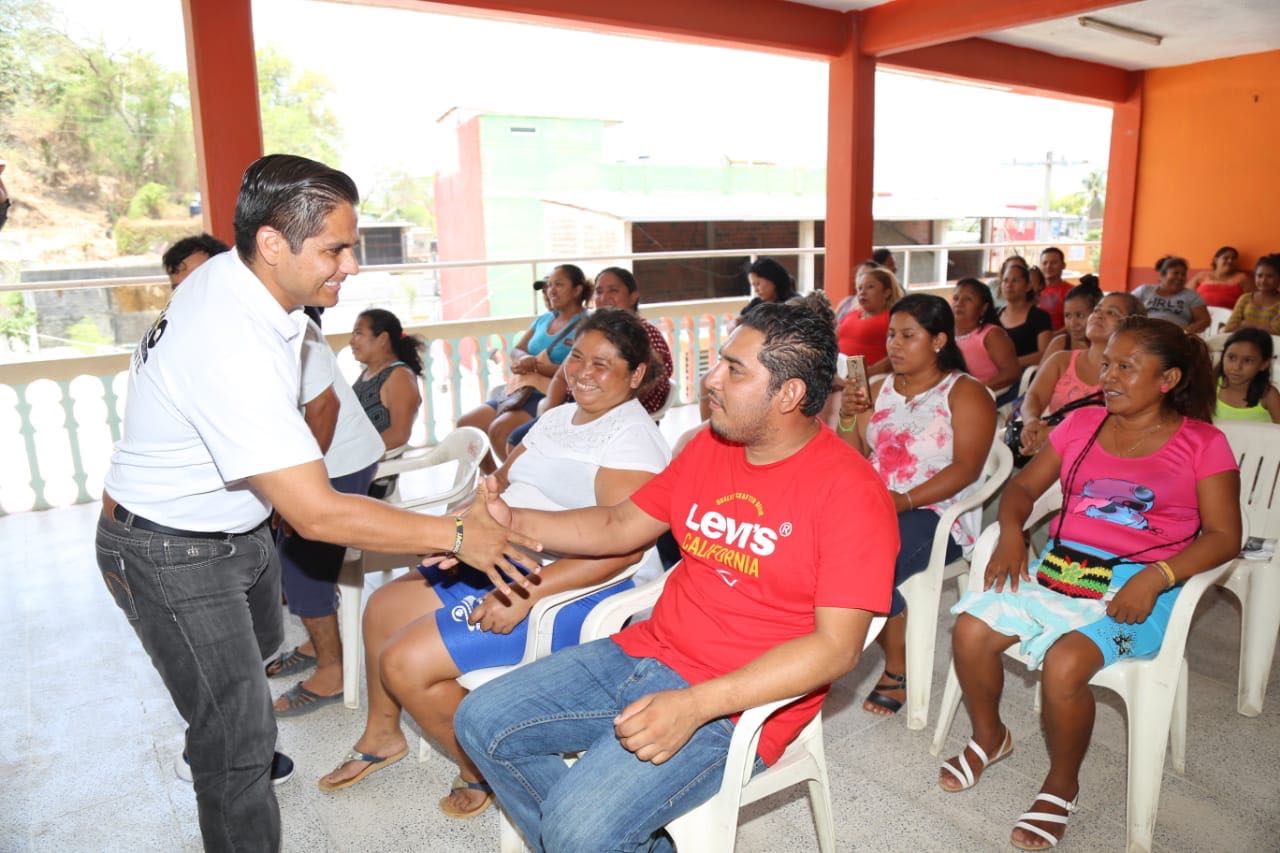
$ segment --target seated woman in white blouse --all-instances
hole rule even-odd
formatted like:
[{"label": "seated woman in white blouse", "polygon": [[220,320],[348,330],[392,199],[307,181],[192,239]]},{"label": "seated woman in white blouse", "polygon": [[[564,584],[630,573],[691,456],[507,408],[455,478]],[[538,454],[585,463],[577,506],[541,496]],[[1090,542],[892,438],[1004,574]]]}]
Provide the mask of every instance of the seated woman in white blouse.
[{"label": "seated woman in white blouse", "polygon": [[[440,800],[440,809],[451,817],[470,818],[490,805],[492,793],[453,736],[453,715],[466,692],[454,679],[474,669],[516,664],[524,653],[528,611],[540,597],[605,581],[643,557],[639,552],[605,559],[586,559],[543,553],[539,581],[524,589],[514,585],[509,598],[496,590],[486,576],[463,565],[452,571],[426,565],[380,588],[370,598],[363,621],[369,700],[365,730],[338,767],[319,781],[325,791],[346,787],[405,756],[408,746],[400,725],[401,709],[407,709],[425,733],[459,762],[460,772],[449,795]],[[640,318],[624,310],[602,309],[581,322],[564,369],[576,401],[547,411],[488,485],[501,490],[508,505],[552,511],[619,503],[667,465],[670,455],[666,442],[636,397],[653,357]],[[602,599],[659,575],[662,567],[652,551],[633,579],[614,584],[560,610],[554,625],[553,649],[576,644],[586,615]]]}]

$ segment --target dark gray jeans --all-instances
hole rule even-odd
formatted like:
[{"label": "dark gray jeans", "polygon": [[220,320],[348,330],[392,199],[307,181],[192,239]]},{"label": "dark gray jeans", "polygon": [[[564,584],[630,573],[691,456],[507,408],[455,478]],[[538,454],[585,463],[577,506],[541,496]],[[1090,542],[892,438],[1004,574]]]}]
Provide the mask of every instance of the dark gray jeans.
[{"label": "dark gray jeans", "polygon": [[275,852],[280,846],[280,816],[270,777],[277,728],[262,662],[283,642],[280,567],[269,528],[265,523],[249,533],[198,538],[169,536],[140,530],[104,516],[99,519],[96,540],[97,561],[109,591],[133,627],[188,726],[187,752],[192,770],[203,843],[207,851]]}]

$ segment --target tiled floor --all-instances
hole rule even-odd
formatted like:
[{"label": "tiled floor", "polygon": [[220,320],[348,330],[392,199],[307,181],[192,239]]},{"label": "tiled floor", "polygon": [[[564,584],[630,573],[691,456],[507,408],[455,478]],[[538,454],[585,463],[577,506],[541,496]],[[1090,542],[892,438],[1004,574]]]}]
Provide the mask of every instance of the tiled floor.
[{"label": "tiled floor", "polygon": [[[149,661],[101,583],[93,557],[92,534],[97,504],[0,518],[0,637],[6,686],[0,706],[0,851],[172,851],[200,849],[193,793],[171,770],[184,728]],[[853,673],[838,682],[827,705],[826,735],[840,850],[979,851],[1008,849],[1007,834],[1017,815],[1027,808],[1048,763],[1032,704],[1031,681],[1011,667],[1005,707],[1019,747],[972,792],[948,796],[935,787],[937,761],[927,752],[931,731],[908,732],[901,718],[880,719],[861,712],[859,701],[880,671],[880,657],[872,651]],[[1190,639],[1190,725],[1187,775],[1166,771],[1156,835],[1157,851],[1280,851],[1280,687],[1273,669],[1268,707],[1251,720],[1235,714],[1239,611],[1231,595],[1214,590],[1203,601]],[[409,759],[347,791],[325,795],[314,785],[360,733],[362,716],[337,705],[280,725],[280,745],[297,761],[297,776],[278,789],[288,851],[491,851],[497,849],[497,819],[492,811],[469,823],[449,820],[435,806],[455,771],[436,754],[425,765]],[[1084,766],[1081,803],[1062,849],[1081,852],[1124,849],[1125,745],[1123,709],[1114,695],[1102,694],[1092,749]],[[799,787],[744,810],[738,841],[740,851],[804,851],[817,847],[808,807]],[[949,655],[948,630],[941,630],[935,669],[934,715]],[[962,709],[953,730],[950,751],[969,733]],[[302,627],[291,618],[288,641],[299,641]]]}]

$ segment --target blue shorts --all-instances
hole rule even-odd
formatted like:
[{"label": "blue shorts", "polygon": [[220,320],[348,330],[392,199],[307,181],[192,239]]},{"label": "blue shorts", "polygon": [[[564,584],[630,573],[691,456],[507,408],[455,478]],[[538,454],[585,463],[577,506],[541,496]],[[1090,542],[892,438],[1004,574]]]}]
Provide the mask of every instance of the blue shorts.
[{"label": "blue shorts", "polygon": [[[996,632],[1021,639],[1020,652],[1029,659],[1032,670],[1038,668],[1049,649],[1058,639],[1070,632],[1079,632],[1097,645],[1107,666],[1121,659],[1153,657],[1160,649],[1180,587],[1163,592],[1157,598],[1151,612],[1143,622],[1129,625],[1119,623],[1105,613],[1107,600],[1073,598],[1035,583],[1023,581],[1016,593],[1006,588],[966,593],[950,611],[955,614],[967,613],[986,622]],[[1134,575],[1145,568],[1145,564],[1121,563],[1114,567],[1107,595],[1109,599]],[[1078,550],[1109,556],[1105,553],[1075,542],[1063,542]],[[1038,561],[1032,570],[1038,574],[1040,567]]]},{"label": "blue shorts", "polygon": [[[509,634],[498,634],[485,631],[468,623],[471,612],[494,587],[488,577],[474,568],[461,567],[455,572],[442,570],[437,567],[419,567],[419,571],[437,594],[444,605],[434,614],[443,643],[460,671],[464,673],[483,668],[514,665],[523,658],[527,641],[528,619],[523,621]],[[552,651],[579,644],[582,624],[595,605],[617,593],[634,587],[633,581],[629,579],[607,587],[562,608],[554,621]]]},{"label": "blue shorts", "polygon": [[[1181,590],[1179,585],[1158,595],[1151,612],[1143,622],[1134,624],[1117,623],[1110,615],[1077,629],[1082,634],[1094,642],[1102,652],[1105,667],[1121,659],[1151,657],[1157,654],[1162,644],[1176,599]],[[1110,588],[1115,592],[1131,577],[1144,569],[1146,565],[1122,564],[1115,567]]]},{"label": "blue shorts", "polygon": [[[535,389],[531,389],[526,401],[515,411],[523,411],[532,418],[537,417],[538,413],[538,405],[546,395]],[[485,402],[485,405],[496,411],[507,396],[506,391],[500,389],[495,395]]]}]

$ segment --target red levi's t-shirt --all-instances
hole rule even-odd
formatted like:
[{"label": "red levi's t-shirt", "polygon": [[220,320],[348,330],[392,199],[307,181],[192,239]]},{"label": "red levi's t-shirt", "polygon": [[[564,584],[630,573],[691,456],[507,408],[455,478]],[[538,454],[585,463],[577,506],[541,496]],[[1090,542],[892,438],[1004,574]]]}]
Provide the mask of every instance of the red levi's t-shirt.
[{"label": "red levi's t-shirt", "polygon": [[[650,618],[627,628],[612,637],[629,656],[656,658],[694,685],[739,669],[781,643],[813,633],[816,607],[837,607],[887,613],[899,540],[897,520],[891,499],[876,472],[864,458],[824,425],[813,439],[788,458],[762,467],[748,463],[743,446],[724,441],[708,429],[699,434],[671,464],[630,498],[642,511],[670,525],[684,557],[672,572]],[[774,714],[764,726],[757,752],[767,765],[775,762],[802,728],[816,715],[829,689],[826,685]]]}]

